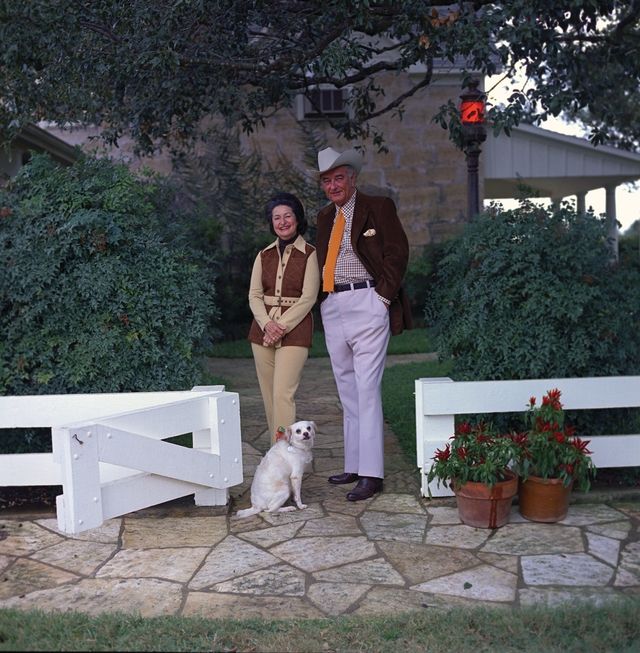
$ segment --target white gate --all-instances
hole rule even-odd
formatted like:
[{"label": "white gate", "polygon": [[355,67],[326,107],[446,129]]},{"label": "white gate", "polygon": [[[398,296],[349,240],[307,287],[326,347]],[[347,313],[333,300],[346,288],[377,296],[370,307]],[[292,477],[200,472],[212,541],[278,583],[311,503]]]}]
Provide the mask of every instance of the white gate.
[{"label": "white gate", "polygon": [[[243,478],[239,402],[238,393],[224,392],[224,386],[198,386],[189,391],[136,393],[56,395],[0,397],[0,428],[52,427],[53,453],[0,455],[0,486],[63,485],[63,494],[57,497],[58,526],[61,531],[76,533],[101,525],[104,520],[191,494],[198,505],[225,505],[228,501],[228,488],[241,483]],[[193,449],[161,441],[185,433],[193,433]]]},{"label": "white gate", "polygon": [[[422,474],[422,496],[429,496],[426,477],[437,449],[443,449],[454,432],[454,418],[456,414],[470,414],[526,411],[530,396],[536,396],[539,406],[543,396],[550,390],[558,388],[561,392],[560,400],[565,410],[634,407],[640,407],[640,376],[626,376],[560,379],[463,382],[454,382],[449,378],[424,378],[415,380],[417,448],[417,461]],[[583,436],[590,440],[589,449],[593,452],[592,459],[598,468],[640,466],[640,434],[631,435]],[[450,496],[454,493],[435,480],[430,484],[432,496]]]}]

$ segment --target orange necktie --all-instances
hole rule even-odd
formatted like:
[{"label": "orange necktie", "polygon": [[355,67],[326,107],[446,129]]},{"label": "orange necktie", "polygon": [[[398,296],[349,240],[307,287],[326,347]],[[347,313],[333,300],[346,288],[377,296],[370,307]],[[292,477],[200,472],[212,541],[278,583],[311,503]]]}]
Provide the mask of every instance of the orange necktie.
[{"label": "orange necktie", "polygon": [[334,225],[331,235],[325,264],[323,280],[323,291],[328,292],[333,292],[334,288],[334,284],[335,268],[343,234],[345,225],[345,220],[341,207]]}]

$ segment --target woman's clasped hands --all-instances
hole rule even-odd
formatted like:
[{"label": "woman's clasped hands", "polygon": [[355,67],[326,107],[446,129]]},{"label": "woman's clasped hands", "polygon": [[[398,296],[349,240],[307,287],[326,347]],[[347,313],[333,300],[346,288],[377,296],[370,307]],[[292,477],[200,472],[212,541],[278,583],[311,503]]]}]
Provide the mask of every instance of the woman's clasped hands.
[{"label": "woman's clasped hands", "polygon": [[264,332],[264,336],[263,340],[266,345],[271,346],[275,345],[284,336],[287,328],[273,321],[269,321],[265,326]]}]

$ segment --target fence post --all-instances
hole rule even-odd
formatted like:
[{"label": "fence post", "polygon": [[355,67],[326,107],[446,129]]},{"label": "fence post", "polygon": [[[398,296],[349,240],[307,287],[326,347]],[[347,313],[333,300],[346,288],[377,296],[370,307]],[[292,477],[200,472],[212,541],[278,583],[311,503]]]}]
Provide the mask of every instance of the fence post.
[{"label": "fence post", "polygon": [[[219,456],[221,487],[196,492],[194,499],[196,505],[207,506],[227,504],[229,499],[229,487],[242,483],[243,479],[241,430],[239,406],[239,397],[238,393],[220,392],[219,395],[209,397],[209,429],[193,432],[193,448],[208,451]],[[191,390],[196,391],[214,389],[206,386],[196,386]]]},{"label": "fence post", "polygon": [[[431,457],[435,449],[444,447],[449,439],[454,433],[455,415],[428,415],[424,401],[423,385],[430,383],[453,383],[452,379],[436,377],[437,378],[422,378],[415,381],[416,427],[417,439],[417,458],[418,466],[421,472],[421,490],[423,496],[429,496],[429,485],[426,478],[432,464]],[[441,484],[438,488],[438,483],[435,479],[430,485],[432,496],[453,496],[453,491]]]},{"label": "fence post", "polygon": [[82,428],[52,428],[52,441],[55,461],[60,463],[62,472],[62,482],[64,493],[56,498],[59,531],[75,534],[103,524],[102,501],[99,468],[98,439],[92,426]]}]

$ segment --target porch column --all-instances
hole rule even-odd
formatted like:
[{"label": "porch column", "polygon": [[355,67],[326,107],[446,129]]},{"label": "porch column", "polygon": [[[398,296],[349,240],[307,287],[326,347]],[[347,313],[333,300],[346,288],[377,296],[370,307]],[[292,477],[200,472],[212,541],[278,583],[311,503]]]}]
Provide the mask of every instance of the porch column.
[{"label": "porch column", "polygon": [[580,193],[576,193],[577,208],[577,212],[583,215],[587,214],[586,213],[586,192],[582,192]]},{"label": "porch column", "polygon": [[552,197],[554,196],[550,197],[550,201],[554,208],[556,210],[560,209],[561,204],[564,199],[564,196],[562,196]]},{"label": "porch column", "polygon": [[606,194],[606,217],[610,225],[610,229],[608,235],[608,237],[612,239],[612,246],[615,260],[617,260],[618,256],[618,233],[616,213],[616,202],[615,197],[616,185],[609,185],[605,186]]}]

